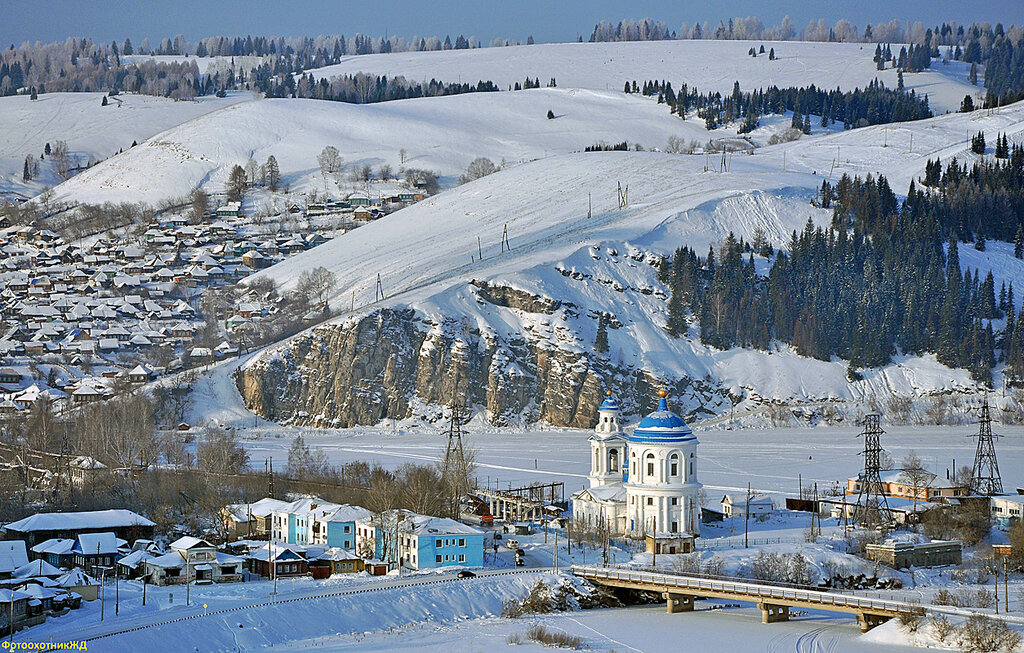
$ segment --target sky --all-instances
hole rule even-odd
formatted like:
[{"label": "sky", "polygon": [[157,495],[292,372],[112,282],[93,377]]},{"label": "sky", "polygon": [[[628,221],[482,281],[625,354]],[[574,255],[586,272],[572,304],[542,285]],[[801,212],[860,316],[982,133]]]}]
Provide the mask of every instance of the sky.
[{"label": "sky", "polygon": [[765,25],[775,25],[788,13],[800,30],[812,19],[823,18],[830,24],[843,17],[862,28],[866,24],[900,20],[921,21],[930,27],[949,19],[961,24],[982,21],[1024,25],[1024,3],[1020,0],[986,0],[971,2],[956,0],[861,0],[857,2],[769,0],[635,0],[628,2],[601,0],[377,0],[373,1],[261,0],[3,0],[5,20],[0,20],[0,45],[20,44],[26,41],[59,42],[71,36],[89,37],[98,42],[121,41],[128,36],[137,44],[147,37],[153,42],[182,33],[188,41],[212,35],[254,35],[294,37],[339,34],[419,36],[475,36],[486,44],[495,37],[524,41],[531,34],[539,43],[587,39],[597,22],[648,17],[664,22],[677,31],[681,23],[707,22],[714,25],[733,16],[758,16]]}]

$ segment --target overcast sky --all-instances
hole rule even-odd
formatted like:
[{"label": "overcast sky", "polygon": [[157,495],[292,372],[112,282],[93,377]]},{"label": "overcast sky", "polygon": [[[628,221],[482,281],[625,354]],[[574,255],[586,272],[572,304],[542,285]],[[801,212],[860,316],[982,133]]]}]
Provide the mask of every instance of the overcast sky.
[{"label": "overcast sky", "polygon": [[1024,0],[905,0],[897,3],[890,0],[799,2],[784,0],[634,0],[626,3],[603,0],[398,0],[352,1],[277,0],[273,2],[232,0],[3,0],[4,19],[0,21],[0,41],[4,46],[29,41],[59,41],[71,36],[88,36],[97,41],[159,39],[182,34],[189,40],[215,35],[315,36],[324,34],[426,36],[474,36],[486,43],[497,37],[524,41],[530,34],[538,41],[566,41],[589,36],[596,22],[647,17],[662,21],[677,30],[682,22],[708,21],[713,25],[732,16],[757,16],[767,25],[777,24],[787,13],[801,30],[811,18],[823,18],[830,23],[844,17],[862,29],[865,24],[894,20],[923,22],[930,27],[949,19],[961,24],[984,21],[1024,25]]}]

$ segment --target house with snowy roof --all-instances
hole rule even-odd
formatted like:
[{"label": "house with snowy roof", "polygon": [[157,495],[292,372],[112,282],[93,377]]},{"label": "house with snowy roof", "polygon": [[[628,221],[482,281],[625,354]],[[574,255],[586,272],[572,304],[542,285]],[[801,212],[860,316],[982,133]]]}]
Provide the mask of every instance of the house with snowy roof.
[{"label": "house with snowy roof", "polygon": [[113,532],[100,532],[98,533],[82,533],[77,536],[75,544],[72,548],[74,556],[74,565],[89,574],[98,574],[101,568],[110,568],[121,555],[121,549],[127,545],[126,541],[117,537]]},{"label": "house with snowy roof", "polygon": [[29,563],[25,542],[18,540],[9,540],[7,541],[0,541],[0,579],[5,578],[10,578],[15,570]]},{"label": "house with snowy roof", "polygon": [[49,512],[36,514],[0,527],[7,540],[22,540],[31,546],[52,538],[74,538],[83,533],[112,532],[119,538],[132,542],[139,538],[152,538],[156,524],[150,520],[132,511],[124,509],[74,512]]},{"label": "house with snowy roof", "polygon": [[770,515],[774,508],[773,500],[770,496],[763,494],[749,494],[749,498],[746,493],[731,493],[723,496],[721,503],[722,514],[726,517],[743,517],[747,516],[762,519]]},{"label": "house with snowy roof", "polygon": [[148,581],[157,585],[181,584],[186,582],[209,583],[233,582],[240,581],[244,561],[240,558],[219,551],[207,541],[190,536],[184,536],[170,544],[168,553],[158,556],[149,557],[142,561]]},{"label": "house with snowy roof", "polygon": [[483,566],[484,531],[450,519],[417,514],[409,511],[399,510],[386,513],[379,517],[370,516],[356,521],[356,550],[362,557],[384,560],[393,565],[397,564],[414,569],[428,569],[449,566]]},{"label": "house with snowy roof", "polygon": [[227,534],[227,539],[268,539],[272,533],[271,523],[273,514],[275,510],[287,508],[291,502],[270,498],[264,498],[252,503],[244,504],[230,504],[221,509],[220,514],[221,522]]},{"label": "house with snowy roof", "polygon": [[75,538],[52,538],[32,546],[30,550],[32,554],[36,559],[43,560],[52,565],[59,568],[69,568],[73,566],[74,558],[73,548],[76,542]]}]

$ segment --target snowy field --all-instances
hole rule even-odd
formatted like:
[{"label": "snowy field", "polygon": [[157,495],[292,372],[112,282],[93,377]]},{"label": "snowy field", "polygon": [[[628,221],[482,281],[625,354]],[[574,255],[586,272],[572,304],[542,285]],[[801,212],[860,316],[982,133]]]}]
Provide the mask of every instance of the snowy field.
[{"label": "snowy field", "polygon": [[[170,128],[194,117],[174,108],[138,131],[143,138],[168,129],[149,143],[59,186],[58,197],[87,201],[146,201],[181,196],[199,184],[211,192],[221,192],[231,166],[274,154],[293,191],[324,190],[314,158],[326,143],[337,146],[346,164],[399,165],[399,149],[409,152],[408,166],[436,169],[451,182],[477,155],[512,163],[579,150],[598,141],[639,143],[647,149],[664,147],[670,134],[698,142],[735,135],[735,126],[707,133],[699,119],[680,121],[652,99],[622,94],[623,80],[663,79],[707,91],[730,92],[736,79],[746,91],[758,87],[815,84],[847,90],[865,86],[876,77],[895,87],[896,72],[875,70],[872,48],[858,44],[776,43],[779,60],[746,56],[749,42],[671,41],[624,43],[562,44],[359,56],[313,74],[337,74],[362,71],[383,74],[404,74],[414,80],[442,79],[446,81],[493,79],[502,87],[529,76],[558,79],[559,89],[473,94],[366,105],[300,100],[267,101],[221,113],[176,129]],[[937,113],[956,109],[964,95],[979,91],[965,81],[966,71],[962,63],[936,64],[933,72],[906,75],[906,87],[928,94]],[[71,150],[108,156],[121,147],[122,133],[103,121],[97,94],[91,110],[105,127],[95,132],[104,145],[90,146],[67,136]],[[47,115],[31,115],[22,129],[38,141],[63,138]],[[9,185],[18,185],[27,143],[2,164]],[[767,117],[751,137],[761,144],[788,120]],[[548,109],[559,117],[547,121]],[[213,106],[208,98],[197,105]]]},{"label": "snowy field", "polygon": [[693,613],[668,615],[662,605],[563,613],[519,620],[497,619],[478,619],[449,624],[422,623],[385,632],[367,633],[357,637],[340,635],[293,642],[278,649],[285,651],[317,650],[382,652],[416,648],[424,651],[482,653],[493,651],[515,651],[519,653],[538,653],[553,650],[537,643],[509,644],[507,639],[514,634],[522,635],[535,623],[552,630],[578,636],[589,650],[646,653],[677,653],[681,651],[735,652],[744,651],[830,653],[877,653],[921,650],[897,643],[903,639],[899,632],[894,632],[894,623],[862,637],[853,618],[814,612],[791,622],[767,625],[760,624],[760,611],[754,606],[711,610],[702,605]]},{"label": "snowy field", "polygon": [[[715,600],[700,601],[694,613],[669,615],[662,604],[624,608],[567,612],[515,620],[497,617],[505,600],[521,597],[538,579],[550,584],[557,578],[549,574],[530,573],[513,576],[454,580],[435,585],[402,585],[403,581],[365,577],[327,581],[282,580],[277,603],[268,603],[272,582],[260,581],[229,585],[192,587],[191,608],[184,605],[184,587],[148,587],[147,606],[141,606],[141,588],[134,580],[120,584],[120,614],[114,615],[113,585],[107,587],[106,619],[100,622],[98,601],[87,603],[79,610],[16,635],[16,642],[73,641],[206,612],[210,615],[88,641],[89,651],[166,650],[172,640],[175,650],[234,651],[271,647],[277,650],[386,651],[413,649],[435,651],[549,650],[534,644],[508,645],[509,635],[522,634],[534,624],[579,636],[589,649],[656,653],[680,650],[680,638],[685,635],[688,650],[727,651],[829,651],[833,653],[913,650],[897,644],[905,639],[892,623],[862,637],[853,616],[813,612],[796,615],[791,622],[768,625],[760,624],[760,611],[749,603],[733,608]],[[307,593],[376,587],[392,587],[371,592],[301,600],[294,588],[302,586]],[[246,609],[221,614],[215,611],[232,606]],[[723,631],[729,631],[728,644],[723,645]]]},{"label": "snowy field", "polygon": [[[192,101],[178,102],[164,98],[124,93],[110,99],[107,107],[100,106],[103,93],[50,93],[39,95],[36,101],[21,95],[0,98],[0,197],[7,193],[28,196],[36,195],[43,187],[60,183],[47,160],[40,161],[40,176],[26,184],[22,178],[23,165],[26,155],[33,154],[38,161],[47,141],[52,145],[58,140],[66,141],[71,155],[78,156],[83,166],[94,156],[97,160],[113,156],[121,149],[128,150],[133,141],[141,142],[153,135],[196,118],[253,98],[247,93],[232,93],[225,98],[205,97]],[[139,198],[125,197],[125,201],[137,201]]]},{"label": "snowy field", "polygon": [[[579,150],[598,142],[612,143],[626,140],[649,147],[663,147],[671,134],[705,138],[707,133],[697,121],[683,122],[649,99],[612,92],[557,89],[537,89],[515,93],[479,93],[361,105],[314,100],[268,99],[235,107],[160,134],[143,145],[70,180],[57,188],[57,197],[91,201],[128,199],[153,203],[167,197],[180,196],[199,184],[213,193],[222,191],[231,167],[253,158],[262,163],[271,153],[279,161],[283,182],[295,192],[323,192],[326,186],[315,157],[327,144],[338,148],[347,171],[360,165],[401,167],[400,150],[408,151],[405,167],[437,170],[450,185],[475,157],[484,156],[511,164]],[[332,191],[348,193],[358,189],[346,186]],[[550,109],[557,117],[551,121],[545,116]]]},{"label": "snowy field", "polygon": [[[402,75],[411,80],[424,81],[434,78],[447,82],[491,80],[504,89],[527,78],[539,78],[543,86],[554,76],[559,87],[621,91],[626,80],[667,80],[678,90],[685,83],[701,92],[731,92],[735,81],[739,81],[742,89],[815,85],[830,89],[838,87],[845,91],[864,86],[876,78],[895,89],[898,73],[892,69],[878,71],[873,60],[874,44],[845,43],[678,40],[664,41],[600,43],[560,43],[463,50],[415,52],[351,56],[340,64],[309,70],[316,78],[361,72],[391,76]],[[928,72],[904,75],[906,88],[928,96],[934,112],[957,111],[965,94],[978,94],[980,87],[971,86],[967,80],[969,66],[959,62],[942,63],[936,60]],[[766,53],[752,59],[747,53],[751,47],[758,49],[763,43]],[[766,52],[773,47],[778,58],[770,62]],[[893,43],[892,50],[898,54],[899,46]]]},{"label": "snowy field", "polygon": [[[695,430],[700,442],[698,475],[713,502],[722,499],[712,494],[746,490],[748,481],[755,490],[773,493],[778,503],[783,496],[797,496],[800,478],[805,487],[816,482],[821,493],[863,469],[861,429],[855,427],[785,428],[780,429],[700,430],[699,424]],[[568,494],[585,487],[590,463],[589,431],[575,430],[483,431],[486,427],[470,425],[465,442],[476,449],[479,481],[499,485],[562,481]],[[360,460],[376,462],[392,469],[409,462],[425,464],[443,457],[446,440],[442,433],[367,428],[330,431],[302,430],[308,444],[322,449],[334,464]],[[883,446],[896,462],[914,450],[929,470],[943,477],[955,458],[958,467],[972,464],[976,442],[966,436],[977,432],[976,424],[957,427],[884,427],[888,433],[881,438]],[[1006,436],[997,443],[997,452],[1007,491],[1024,486],[1024,428],[995,425],[993,430]],[[296,430],[263,428],[249,436],[245,430],[240,431],[254,466],[262,468],[264,458],[272,457],[283,464]]]}]

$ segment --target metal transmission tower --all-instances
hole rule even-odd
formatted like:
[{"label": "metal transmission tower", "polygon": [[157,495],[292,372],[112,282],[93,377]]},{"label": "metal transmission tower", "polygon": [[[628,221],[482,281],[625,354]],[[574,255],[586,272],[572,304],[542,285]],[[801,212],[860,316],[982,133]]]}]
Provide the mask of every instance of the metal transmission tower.
[{"label": "metal transmission tower", "polygon": [[1003,488],[994,446],[994,438],[1002,436],[992,434],[988,401],[986,395],[981,411],[978,435],[968,437],[978,437],[978,443],[972,471],[971,488],[972,495],[990,496],[1002,494]]},{"label": "metal transmission tower", "polygon": [[450,418],[446,433],[448,440],[444,462],[445,469],[452,469],[460,465],[464,458],[464,453],[462,440],[463,432],[462,424],[463,418],[463,408],[461,403],[454,395],[450,407]]},{"label": "metal transmission tower", "polygon": [[883,488],[880,476],[881,456],[883,452],[880,442],[880,437],[884,432],[880,426],[880,414],[870,414],[865,416],[864,429],[860,436],[864,436],[864,470],[860,477],[860,489],[855,510],[855,518],[857,522],[866,526],[875,526],[888,524],[892,517]]}]

